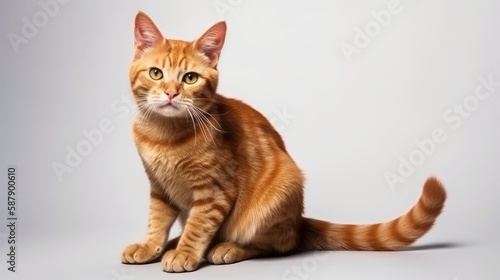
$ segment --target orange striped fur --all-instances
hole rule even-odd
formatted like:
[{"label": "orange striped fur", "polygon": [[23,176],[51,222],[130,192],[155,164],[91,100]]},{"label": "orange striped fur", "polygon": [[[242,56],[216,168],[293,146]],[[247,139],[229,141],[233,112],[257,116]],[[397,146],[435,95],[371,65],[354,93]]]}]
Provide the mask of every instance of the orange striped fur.
[{"label": "orange striped fur", "polygon": [[[165,272],[195,271],[204,260],[214,264],[232,263],[269,254],[287,254],[303,250],[397,250],[408,246],[428,231],[443,208],[446,194],[440,182],[434,178],[427,179],[420,200],[408,213],[390,222],[371,225],[340,225],[303,217],[303,197],[304,175],[287,152],[283,140],[265,117],[245,103],[216,93],[218,78],[217,64],[225,38],[226,24],[220,21],[193,42],[166,39],[147,15],[139,11],[135,23],[135,56],[130,69],[130,78],[133,95],[138,106],[138,113],[133,125],[134,140],[150,181],[151,197],[148,231],[144,242],[128,246],[122,253],[122,263],[148,263],[160,258]],[[184,228],[179,238],[169,241],[169,229],[178,218]]]}]

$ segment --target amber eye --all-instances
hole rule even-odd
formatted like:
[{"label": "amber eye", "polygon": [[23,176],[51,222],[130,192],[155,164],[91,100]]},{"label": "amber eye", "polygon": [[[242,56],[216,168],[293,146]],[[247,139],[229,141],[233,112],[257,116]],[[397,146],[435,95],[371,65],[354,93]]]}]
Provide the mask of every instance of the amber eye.
[{"label": "amber eye", "polygon": [[154,80],[158,80],[162,78],[163,78],[163,72],[159,69],[154,67],[150,69],[149,73],[150,77]]},{"label": "amber eye", "polygon": [[187,84],[194,84],[198,79],[198,74],[193,72],[188,72],[190,73],[186,73],[183,78],[183,82],[185,82]]}]

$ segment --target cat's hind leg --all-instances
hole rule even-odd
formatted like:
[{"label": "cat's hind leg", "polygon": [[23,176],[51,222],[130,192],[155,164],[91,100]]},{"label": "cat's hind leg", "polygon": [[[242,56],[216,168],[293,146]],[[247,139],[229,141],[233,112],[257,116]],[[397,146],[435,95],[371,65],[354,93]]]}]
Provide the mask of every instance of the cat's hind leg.
[{"label": "cat's hind leg", "polygon": [[209,249],[205,259],[210,263],[215,264],[229,264],[249,259],[263,257],[276,254],[279,255],[285,255],[295,251],[298,245],[298,232],[295,225],[292,221],[283,221],[257,233],[254,239],[250,244],[243,246],[235,242],[224,242],[218,243]]},{"label": "cat's hind leg", "polygon": [[267,252],[261,249],[255,248],[245,248],[235,243],[231,242],[223,242],[213,246],[208,252],[206,258],[209,263],[216,264],[229,264],[234,263],[253,258],[264,256]]}]

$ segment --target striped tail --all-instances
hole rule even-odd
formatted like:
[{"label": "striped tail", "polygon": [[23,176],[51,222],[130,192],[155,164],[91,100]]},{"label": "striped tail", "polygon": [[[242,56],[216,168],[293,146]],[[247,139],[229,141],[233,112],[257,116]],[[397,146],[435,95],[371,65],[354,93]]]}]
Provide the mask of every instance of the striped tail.
[{"label": "striped tail", "polygon": [[431,177],[426,180],[424,185],[422,194],[416,205],[411,208],[407,213],[400,217],[388,222],[368,225],[351,225],[335,224],[323,221],[308,218],[304,218],[302,227],[303,237],[302,250],[355,250],[386,251],[403,249],[421,237],[430,230],[443,208],[446,197],[446,192],[442,184],[435,177]]}]

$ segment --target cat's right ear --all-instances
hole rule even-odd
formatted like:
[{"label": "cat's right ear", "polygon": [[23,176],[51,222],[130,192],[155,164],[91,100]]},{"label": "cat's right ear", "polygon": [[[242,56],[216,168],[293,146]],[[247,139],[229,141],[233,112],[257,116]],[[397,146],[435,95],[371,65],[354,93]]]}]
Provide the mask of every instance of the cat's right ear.
[{"label": "cat's right ear", "polygon": [[143,12],[139,11],[135,19],[135,26],[134,30],[135,42],[135,52],[136,58],[139,57],[157,44],[163,41],[164,37],[151,19]]}]

